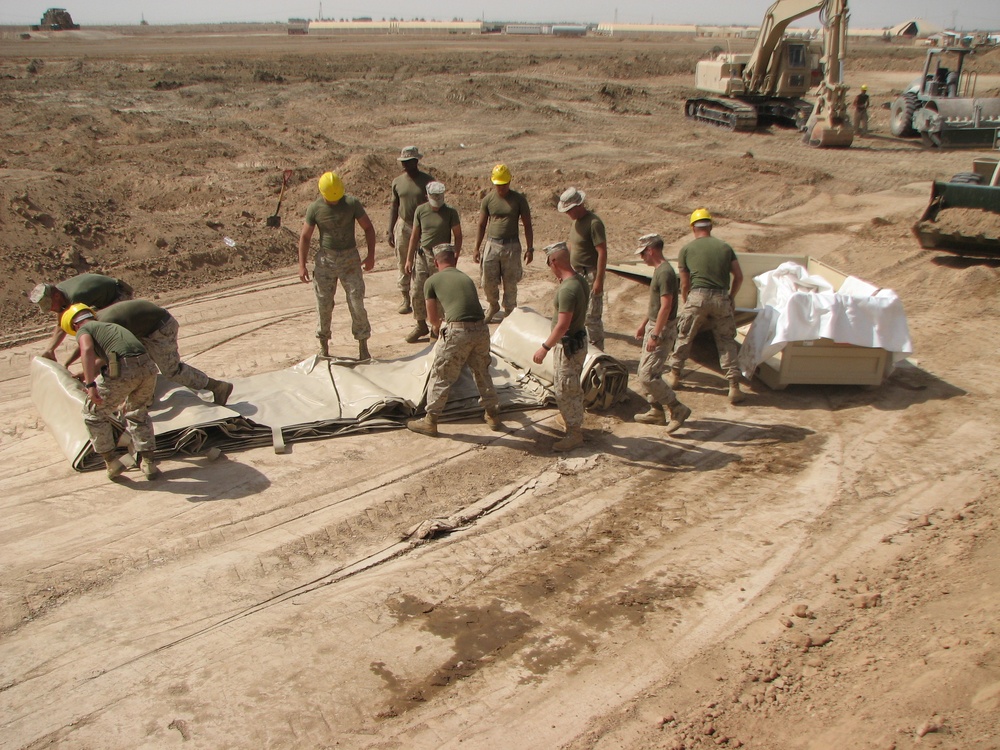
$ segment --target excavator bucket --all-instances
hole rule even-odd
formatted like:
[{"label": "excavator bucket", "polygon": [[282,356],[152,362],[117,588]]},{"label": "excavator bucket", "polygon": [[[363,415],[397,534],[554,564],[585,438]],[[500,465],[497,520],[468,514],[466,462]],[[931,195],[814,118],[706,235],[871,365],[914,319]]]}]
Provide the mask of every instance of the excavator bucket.
[{"label": "excavator bucket", "polygon": [[[996,182],[1000,168],[994,160],[989,160],[991,164],[975,164],[976,171],[957,176],[950,182],[934,182],[930,201],[919,221],[912,228],[921,246],[928,249],[938,249],[964,256],[985,257],[1000,257],[1000,184],[970,184],[964,180],[973,179],[987,170],[991,173],[986,183]],[[979,167],[993,167],[988,170]]]}]

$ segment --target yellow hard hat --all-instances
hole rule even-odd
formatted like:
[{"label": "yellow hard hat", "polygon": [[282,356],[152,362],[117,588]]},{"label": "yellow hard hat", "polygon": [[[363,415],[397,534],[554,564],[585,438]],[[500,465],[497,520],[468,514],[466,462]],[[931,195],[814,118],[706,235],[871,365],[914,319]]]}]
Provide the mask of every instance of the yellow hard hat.
[{"label": "yellow hard hat", "polygon": [[861,87],[860,87],[862,91],[866,91],[868,90],[868,86],[866,84],[862,84]]},{"label": "yellow hard hat", "polygon": [[692,213],[690,219],[690,225],[700,221],[712,221],[712,217],[709,211],[704,208],[699,208]]},{"label": "yellow hard hat", "polygon": [[491,180],[493,184],[498,185],[508,184],[511,182],[512,178],[511,172],[507,166],[503,164],[497,164],[493,169],[491,175]]},{"label": "yellow hard hat", "polygon": [[[65,310],[60,319],[60,326],[70,336],[76,336],[76,329],[73,324],[75,319],[79,316],[81,322],[88,319],[96,319],[94,309],[83,303],[75,303]],[[80,315],[83,313],[87,315]]]},{"label": "yellow hard hat", "polygon": [[344,196],[345,190],[342,179],[336,173],[332,172],[326,172],[320,178],[318,184],[319,190],[326,201],[333,202],[337,202]]}]

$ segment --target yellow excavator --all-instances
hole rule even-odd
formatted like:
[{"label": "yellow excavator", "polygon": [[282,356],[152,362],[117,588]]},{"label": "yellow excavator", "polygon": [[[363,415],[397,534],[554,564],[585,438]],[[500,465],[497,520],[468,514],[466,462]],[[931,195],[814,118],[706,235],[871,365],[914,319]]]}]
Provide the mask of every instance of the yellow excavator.
[{"label": "yellow excavator", "polygon": [[[753,50],[750,54],[720,53],[712,59],[699,61],[696,67],[696,89],[707,94],[687,99],[684,111],[689,118],[739,131],[749,131],[772,124],[785,124],[804,131],[807,144],[818,147],[849,147],[853,141],[854,134],[847,103],[847,87],[843,83],[843,69],[846,47],[848,13],[847,0],[775,0],[765,15]],[[822,42],[785,37],[785,31],[792,21],[818,11],[823,28]],[[815,103],[803,98],[816,88]]]}]

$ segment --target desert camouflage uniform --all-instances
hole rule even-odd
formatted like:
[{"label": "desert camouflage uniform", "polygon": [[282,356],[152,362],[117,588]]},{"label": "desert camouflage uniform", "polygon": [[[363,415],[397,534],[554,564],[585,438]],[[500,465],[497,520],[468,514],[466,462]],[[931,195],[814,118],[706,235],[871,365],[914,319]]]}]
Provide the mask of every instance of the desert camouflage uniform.
[{"label": "desert camouflage uniform", "polygon": [[102,373],[96,378],[97,390],[104,402],[97,406],[88,398],[85,402],[83,411],[85,423],[96,453],[108,453],[116,448],[111,422],[120,410],[125,420],[126,430],[132,439],[134,452],[155,450],[155,440],[152,420],[147,411],[153,400],[158,370],[148,354],[121,358],[118,377],[112,378]]},{"label": "desert camouflage uniform", "polygon": [[408,297],[411,295],[411,275],[405,272],[405,266],[409,244],[413,229],[412,221],[407,222],[400,218],[396,222],[394,233],[397,264],[397,285],[402,294]]},{"label": "desert camouflage uniform", "polygon": [[566,356],[562,345],[558,344],[553,349],[555,372],[554,388],[557,406],[568,429],[581,428],[584,420],[584,397],[582,385],[583,368],[587,353],[586,345],[571,357]]},{"label": "desert camouflage uniform", "polygon": [[426,300],[424,296],[424,287],[428,278],[437,272],[432,253],[430,250],[418,248],[414,255],[411,294],[411,302],[414,318],[417,322],[426,322],[427,315],[426,308]]},{"label": "desert camouflage uniform", "polygon": [[491,360],[489,331],[485,320],[464,322],[448,322],[443,326],[430,373],[427,396],[426,413],[439,417],[447,403],[449,388],[459,377],[464,366],[468,364],[480,394],[480,402],[487,411],[497,410],[499,402],[489,371]]},{"label": "desert camouflage uniform", "polygon": [[[604,345],[605,334],[603,323],[604,294],[596,295],[591,292],[589,298],[586,321],[586,328],[589,341],[600,348]],[[576,270],[585,279],[589,291],[593,289],[597,273],[597,268],[581,268]]]},{"label": "desert camouflage uniform", "polygon": [[738,362],[738,345],[735,340],[736,330],[734,319],[734,306],[727,290],[704,288],[696,288],[691,290],[678,317],[677,326],[677,344],[670,361],[671,369],[680,371],[688,357],[695,336],[706,322],[710,325],[720,357],[720,364],[730,382],[738,382],[740,377]]},{"label": "desert camouflage uniform", "polygon": [[317,338],[323,341],[329,341],[332,313],[335,306],[334,298],[339,280],[343,283],[347,304],[352,318],[352,336],[359,341],[366,341],[371,336],[371,328],[364,304],[365,284],[358,248],[354,247],[346,250],[330,250],[320,249],[315,256],[313,276],[313,283],[316,296],[318,317]]},{"label": "desert camouflage uniform", "polygon": [[509,239],[487,238],[482,256],[481,273],[481,284],[488,304],[491,308],[500,304],[500,284],[504,285],[502,305],[505,314],[510,314],[517,305],[518,282],[523,278],[522,255],[522,247],[519,238]]},{"label": "desert camouflage uniform", "polygon": [[165,377],[174,382],[195,390],[203,390],[208,388],[209,378],[205,373],[181,361],[177,343],[179,324],[173,316],[169,316],[161,326],[147,336],[140,339],[150,357]]},{"label": "desert camouflage uniform", "polygon": [[650,335],[655,329],[655,320],[648,320],[645,329],[637,375],[640,390],[649,404],[669,405],[677,402],[677,396],[662,378],[666,368],[666,360],[673,348],[677,337],[675,321],[671,321],[666,325],[661,333],[655,349],[651,352],[647,350]]}]

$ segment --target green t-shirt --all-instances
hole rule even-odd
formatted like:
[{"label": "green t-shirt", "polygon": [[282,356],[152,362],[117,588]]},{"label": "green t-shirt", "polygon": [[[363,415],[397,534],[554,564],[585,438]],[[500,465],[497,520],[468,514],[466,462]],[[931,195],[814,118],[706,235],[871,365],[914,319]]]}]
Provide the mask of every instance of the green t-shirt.
[{"label": "green t-shirt", "polygon": [[424,298],[438,300],[444,309],[446,322],[468,321],[472,322],[485,320],[485,316],[475,284],[471,278],[455,267],[447,267],[428,278],[424,286]]},{"label": "green t-shirt", "polygon": [[358,199],[350,195],[345,195],[342,199],[332,204],[321,197],[309,206],[306,213],[306,221],[309,225],[318,227],[320,231],[320,249],[332,251],[342,251],[356,248],[355,221],[367,216],[365,209]]},{"label": "green t-shirt", "polygon": [[101,274],[82,274],[55,285],[67,298],[70,304],[82,303],[94,308],[103,308],[113,303],[119,296],[118,280]]},{"label": "green t-shirt", "polygon": [[460,220],[457,210],[446,204],[436,211],[427,202],[417,207],[413,217],[414,229],[419,222],[421,232],[419,242],[419,247],[428,250],[439,244],[451,243],[452,228],[460,225]]},{"label": "green t-shirt", "polygon": [[411,178],[409,174],[404,173],[396,177],[391,184],[391,189],[393,201],[398,200],[398,217],[405,222],[410,224],[413,220],[414,212],[417,207],[427,201],[426,190],[427,185],[435,179],[429,174],[418,170],[416,178]]},{"label": "green t-shirt", "polygon": [[607,243],[605,226],[602,220],[593,212],[589,211],[582,217],[574,221],[571,228],[567,244],[570,250],[571,264],[577,271],[596,268],[598,264],[598,257],[597,246]]},{"label": "green t-shirt", "polygon": [[575,275],[571,278],[562,280],[556,292],[554,303],[554,313],[551,327],[556,328],[560,312],[573,312],[573,317],[566,335],[574,335],[585,329],[586,316],[590,294],[587,284],[581,276]]},{"label": "green t-shirt", "polygon": [[140,339],[146,338],[158,329],[171,316],[168,311],[146,300],[131,300],[116,303],[98,313],[97,317],[99,321],[118,325],[124,327]]},{"label": "green t-shirt", "polygon": [[487,238],[507,240],[519,238],[519,221],[523,216],[530,220],[530,210],[526,197],[522,194],[513,190],[509,190],[506,196],[502,197],[494,190],[485,197],[481,204],[481,213],[489,217],[486,234]]},{"label": "green t-shirt", "polygon": [[86,333],[93,339],[97,356],[108,363],[111,352],[121,357],[146,354],[146,350],[138,339],[128,330],[120,325],[104,322],[91,320],[83,324],[77,331],[77,339],[82,334]]},{"label": "green t-shirt", "polygon": [[732,261],[737,260],[736,254],[729,244],[713,237],[701,237],[690,242],[681,249],[678,259],[678,268],[689,271],[691,278],[691,289],[699,288],[729,290]]},{"label": "green t-shirt", "polygon": [[678,305],[678,278],[669,262],[663,261],[654,271],[650,287],[650,298],[647,316],[649,322],[655,322],[659,313],[661,302],[661,297],[665,295],[672,295],[673,297],[670,315],[670,320],[675,319]]}]

